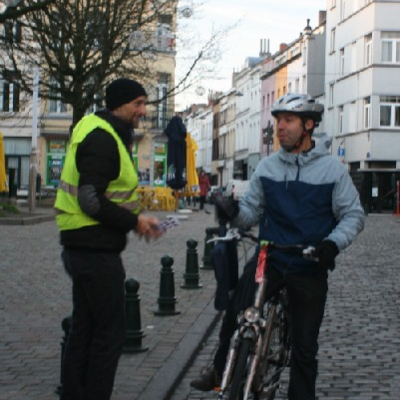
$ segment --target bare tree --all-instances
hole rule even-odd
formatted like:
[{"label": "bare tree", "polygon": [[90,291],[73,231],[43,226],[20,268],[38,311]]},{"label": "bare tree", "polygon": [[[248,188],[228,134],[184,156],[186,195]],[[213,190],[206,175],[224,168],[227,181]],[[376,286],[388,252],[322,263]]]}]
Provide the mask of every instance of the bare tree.
[{"label": "bare tree", "polygon": [[6,7],[4,11],[0,14],[0,23],[4,23],[5,21],[18,19],[31,12],[45,8],[57,0],[4,0],[3,2]]},{"label": "bare tree", "polygon": [[[28,13],[21,22],[23,35],[21,40],[17,40],[14,35],[9,35],[9,40],[3,40],[8,59],[4,64],[12,73],[14,78],[20,82],[22,90],[32,92],[32,74],[36,67],[41,69],[40,97],[60,101],[73,107],[73,125],[85,114],[86,110],[96,102],[101,103],[104,86],[115,76],[129,76],[138,78],[142,82],[154,82],[155,78],[152,64],[157,55],[162,57],[175,50],[174,38],[165,26],[171,21],[178,5],[178,0],[59,0],[45,8]],[[182,80],[169,89],[165,96],[171,96],[186,88],[189,77],[197,65],[211,56],[221,36],[220,31],[209,39],[196,53]],[[160,25],[160,20],[167,23]]]}]

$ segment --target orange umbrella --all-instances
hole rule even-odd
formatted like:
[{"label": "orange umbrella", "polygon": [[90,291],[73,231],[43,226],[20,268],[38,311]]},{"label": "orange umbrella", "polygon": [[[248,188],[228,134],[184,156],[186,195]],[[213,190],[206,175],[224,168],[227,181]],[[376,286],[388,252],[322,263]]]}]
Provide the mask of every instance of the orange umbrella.
[{"label": "orange umbrella", "polygon": [[5,164],[4,145],[3,140],[3,136],[0,132],[0,192],[4,192],[8,191],[7,181],[6,174]]}]

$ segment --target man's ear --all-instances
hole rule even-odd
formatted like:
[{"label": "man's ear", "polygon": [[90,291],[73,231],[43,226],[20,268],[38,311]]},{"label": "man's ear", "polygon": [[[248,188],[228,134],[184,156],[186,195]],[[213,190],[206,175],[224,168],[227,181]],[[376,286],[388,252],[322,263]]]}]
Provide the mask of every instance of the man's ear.
[{"label": "man's ear", "polygon": [[308,118],[305,123],[305,129],[308,131],[314,129],[315,125],[315,123],[312,119]]}]

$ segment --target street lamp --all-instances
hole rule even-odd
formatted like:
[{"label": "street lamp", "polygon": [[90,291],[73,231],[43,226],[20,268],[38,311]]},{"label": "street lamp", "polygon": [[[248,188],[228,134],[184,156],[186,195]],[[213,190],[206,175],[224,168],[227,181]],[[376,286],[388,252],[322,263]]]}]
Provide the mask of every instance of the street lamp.
[{"label": "street lamp", "polygon": [[29,183],[29,196],[28,200],[29,212],[32,213],[35,211],[36,205],[36,189],[37,165],[37,147],[38,125],[38,103],[39,81],[39,76],[40,74],[39,67],[35,67],[33,77],[33,87],[32,110],[32,136],[31,153],[30,160]]}]

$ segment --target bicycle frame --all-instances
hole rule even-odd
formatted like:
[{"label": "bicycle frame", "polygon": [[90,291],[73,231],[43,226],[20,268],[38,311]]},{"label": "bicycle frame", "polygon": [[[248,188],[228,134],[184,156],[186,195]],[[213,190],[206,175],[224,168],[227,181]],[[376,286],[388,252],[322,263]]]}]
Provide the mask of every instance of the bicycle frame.
[{"label": "bicycle frame", "polygon": [[[311,247],[304,250],[304,246],[280,246],[262,240],[255,278],[258,285],[253,305],[240,314],[238,318],[238,328],[234,334],[231,347],[228,354],[227,361],[222,380],[218,399],[223,400],[226,392],[231,390],[236,366],[237,359],[240,355],[240,347],[245,341],[250,342],[246,365],[244,368],[246,377],[243,386],[241,400],[247,400],[253,392],[258,399],[258,394],[262,392],[266,395],[273,395],[279,386],[280,376],[287,363],[290,344],[288,337],[287,320],[286,298],[282,290],[265,304],[266,288],[266,275],[268,264],[268,251],[271,245],[284,250],[302,250],[305,257],[310,257]],[[274,333],[281,335],[278,339],[279,345],[274,355],[269,354],[273,346],[272,341]],[[264,378],[269,366],[274,363],[277,369],[273,369],[273,374],[266,382]],[[237,399],[236,394],[229,392],[229,399]],[[264,306],[268,306],[268,312],[264,315]],[[233,392],[237,390],[237,384]]]},{"label": "bicycle frame", "polygon": [[[255,278],[258,284],[253,305],[238,315],[238,327],[232,338],[223,375],[218,399],[223,400],[228,392],[228,400],[248,400],[250,395],[254,393],[254,400],[258,400],[261,394],[271,400],[280,384],[280,376],[289,359],[290,345],[287,314],[286,298],[282,290],[265,304],[266,288],[267,283],[266,276],[268,264],[268,252],[271,248],[289,252],[301,252],[304,258],[315,262],[319,261],[314,256],[314,247],[301,245],[280,245],[276,243],[261,240],[261,245]],[[229,241],[246,237],[257,243],[258,239],[251,234],[240,232],[236,228],[231,228],[226,232],[226,236],[213,239],[207,241]],[[264,306],[270,307],[264,316]],[[277,350],[273,347],[278,343]]]},{"label": "bicycle frame", "polygon": [[[268,242],[261,242],[261,248],[258,261],[256,276],[256,280],[259,284],[255,297],[254,305],[250,307],[241,314],[238,319],[239,328],[235,333],[233,339],[233,345],[230,350],[228,355],[227,362],[224,372],[218,399],[222,399],[230,384],[237,354],[241,340],[248,338],[252,341],[252,354],[249,368],[243,392],[243,400],[248,399],[256,372],[260,362],[260,358],[263,353],[262,349],[263,343],[267,342],[271,335],[273,326],[269,326],[263,315],[263,310],[265,302],[265,297],[266,281],[265,276],[267,268],[268,251]],[[272,308],[271,312],[276,313],[276,303]]]}]

